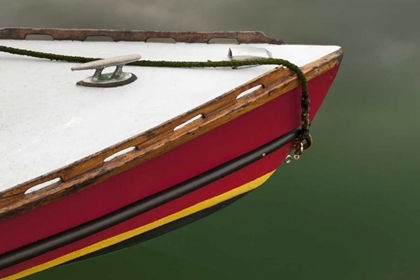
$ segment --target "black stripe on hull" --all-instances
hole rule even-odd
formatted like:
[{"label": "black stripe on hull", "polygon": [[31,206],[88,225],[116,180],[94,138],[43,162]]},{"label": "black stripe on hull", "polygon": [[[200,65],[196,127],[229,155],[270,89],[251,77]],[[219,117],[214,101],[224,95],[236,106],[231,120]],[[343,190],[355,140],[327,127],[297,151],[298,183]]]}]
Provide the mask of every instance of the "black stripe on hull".
[{"label": "black stripe on hull", "polygon": [[295,129],[247,153],[229,161],[199,175],[174,186],[128,205],[107,215],[52,236],[6,253],[0,256],[0,270],[33,258],[85,238],[121,223],[165,204],[185,195],[191,193],[235,172],[258,161],[281,148],[291,142],[298,136],[300,129]]},{"label": "black stripe on hull", "polygon": [[226,207],[235,202],[249,193],[249,192],[237,196],[213,206],[192,214],[164,225],[128,239],[116,244],[99,250],[78,258],[63,264],[62,265],[85,260],[95,257],[110,253],[126,248],[130,247],[165,234],[188,225],[199,220],[208,216]]}]

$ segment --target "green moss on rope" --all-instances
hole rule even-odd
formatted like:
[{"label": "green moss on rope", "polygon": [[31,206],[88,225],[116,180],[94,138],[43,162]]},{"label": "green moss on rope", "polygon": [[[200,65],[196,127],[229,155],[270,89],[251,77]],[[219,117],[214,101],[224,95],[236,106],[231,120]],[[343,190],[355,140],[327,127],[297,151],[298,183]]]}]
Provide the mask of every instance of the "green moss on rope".
[{"label": "green moss on rope", "polygon": [[[300,147],[306,139],[307,143],[311,139],[309,131],[310,124],[309,119],[309,102],[310,104],[307,85],[307,81],[305,76],[298,66],[286,60],[274,58],[263,58],[259,59],[249,60],[214,61],[198,62],[176,61],[156,61],[144,60],[131,63],[126,65],[149,67],[191,68],[198,68],[235,67],[257,65],[282,65],[288,68],[296,74],[300,83],[302,88],[301,119],[301,128],[300,135],[296,138],[295,145],[295,155],[299,157],[301,153]],[[83,63],[103,59],[101,58],[94,58],[75,56],[60,55],[56,54],[32,51],[28,50],[9,47],[0,45],[0,51],[10,53],[10,54],[21,55],[38,58],[76,63]]]},{"label": "green moss on rope", "polygon": [[[306,78],[298,66],[286,60],[273,58],[262,58],[260,59],[249,60],[213,61],[199,62],[177,61],[157,61],[143,60],[127,64],[132,66],[155,67],[184,68],[206,68],[229,67],[234,67],[258,65],[282,65],[293,71],[298,77],[303,91],[307,91],[307,85]],[[101,58],[96,58],[75,56],[61,55],[34,51],[4,46],[0,46],[0,51],[12,54],[52,60],[76,63],[83,63],[103,59]]]}]

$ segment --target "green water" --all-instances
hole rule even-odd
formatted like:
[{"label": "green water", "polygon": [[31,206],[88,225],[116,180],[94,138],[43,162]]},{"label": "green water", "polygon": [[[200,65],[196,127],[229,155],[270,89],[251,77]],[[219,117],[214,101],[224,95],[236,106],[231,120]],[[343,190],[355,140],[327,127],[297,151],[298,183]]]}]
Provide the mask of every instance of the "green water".
[{"label": "green water", "polygon": [[83,262],[55,268],[27,278],[31,280],[48,279],[379,279],[420,279],[420,193],[418,177],[420,152],[418,141],[420,134],[418,115],[420,104],[420,87],[417,82],[420,62],[420,21],[418,17],[420,1],[382,0],[332,1],[299,0],[289,1],[231,1],[227,0],[197,1],[125,1],[0,0],[0,27],[14,26],[94,28],[162,30],[260,30],[271,36],[284,39],[287,43],[334,44],[342,46],[345,53],[341,69],[312,127],[315,143],[299,162],[282,166],[264,186],[226,209],[194,224],[140,245],[122,251]]}]

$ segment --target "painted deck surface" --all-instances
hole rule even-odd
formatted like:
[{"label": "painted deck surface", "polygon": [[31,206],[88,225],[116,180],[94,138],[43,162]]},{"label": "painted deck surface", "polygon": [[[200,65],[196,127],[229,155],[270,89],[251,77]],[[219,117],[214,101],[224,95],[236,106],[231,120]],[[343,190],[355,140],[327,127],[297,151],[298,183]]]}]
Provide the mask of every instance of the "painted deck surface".
[{"label": "painted deck surface", "polygon": [[[178,69],[164,68],[124,67],[125,71],[133,72],[139,79],[130,85],[110,89],[90,88],[75,86],[76,82],[93,74],[93,71],[72,72],[70,68],[76,64],[56,62],[0,53],[0,59],[3,71],[0,76],[0,165],[0,173],[8,175],[0,177],[0,191],[66,165],[156,126],[222,94],[266,72],[276,66],[262,66],[238,69]],[[168,44],[133,42],[79,42],[57,41],[22,41],[0,40],[0,44],[9,46],[53,53],[104,58],[128,54],[140,54],[144,60],[200,61],[213,60],[223,60],[227,58],[229,45],[187,44]],[[278,45],[257,45],[252,46],[266,47],[277,58],[287,59],[299,66],[303,66],[340,48],[336,46]]]}]

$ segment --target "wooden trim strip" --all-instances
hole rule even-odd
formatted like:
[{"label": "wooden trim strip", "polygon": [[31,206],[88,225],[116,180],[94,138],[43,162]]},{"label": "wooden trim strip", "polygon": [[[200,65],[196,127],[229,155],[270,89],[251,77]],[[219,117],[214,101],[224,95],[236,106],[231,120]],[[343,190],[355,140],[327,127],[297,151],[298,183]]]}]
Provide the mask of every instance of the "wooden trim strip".
[{"label": "wooden trim strip", "polygon": [[[0,193],[0,221],[4,220],[47,204],[73,193],[80,191],[160,155],[252,110],[297,87],[299,83],[294,72],[279,66],[274,69],[196,108],[143,133],[72,164],[21,184],[13,188]],[[301,69],[306,76],[308,81],[340,65],[343,51],[339,50],[305,66]],[[60,178],[61,182],[24,196],[25,191],[32,187],[55,178]],[[133,145],[135,149],[108,162],[104,163],[104,159]],[[174,128],[195,116],[203,114],[203,117],[175,131]],[[258,85],[264,86],[245,97],[236,99],[239,94]]]},{"label": "wooden trim strip", "polygon": [[234,31],[226,32],[182,32],[130,30],[95,29],[71,29],[49,28],[2,28],[0,31],[0,39],[4,39],[25,40],[27,35],[49,35],[55,40],[70,40],[83,41],[90,36],[104,36],[109,37],[114,41],[146,41],[152,38],[172,38],[175,42],[194,43],[208,43],[213,39],[236,39],[240,43],[258,43],[279,44],[283,44],[282,40],[277,39],[267,36],[263,32],[255,31],[244,31],[238,32]]}]

